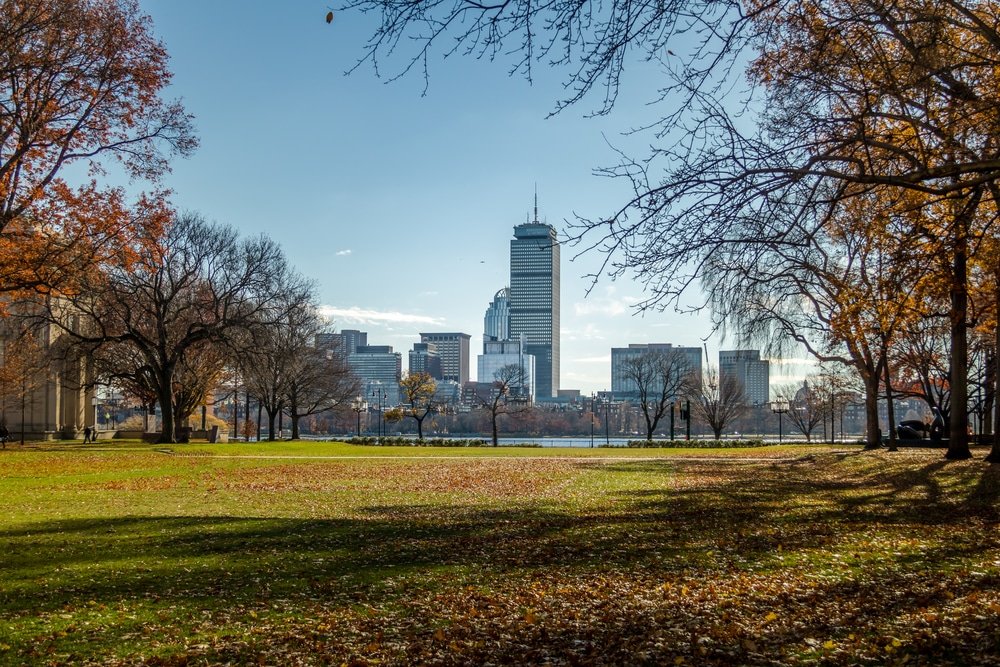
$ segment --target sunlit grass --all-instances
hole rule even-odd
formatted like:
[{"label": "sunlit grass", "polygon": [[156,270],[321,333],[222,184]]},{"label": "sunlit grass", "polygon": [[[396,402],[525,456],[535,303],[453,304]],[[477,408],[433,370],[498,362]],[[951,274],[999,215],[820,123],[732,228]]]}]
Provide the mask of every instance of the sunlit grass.
[{"label": "sunlit grass", "polygon": [[329,442],[158,446],[127,443],[89,449],[66,442],[0,453],[0,664],[69,664],[191,660],[210,663],[449,664],[571,662],[590,664],[764,664],[820,661],[832,664],[882,663],[887,657],[962,665],[999,658],[1000,585],[998,472],[979,461],[944,463],[940,450],[864,453],[856,449],[788,446],[743,450],[583,450],[572,448],[381,448]]}]

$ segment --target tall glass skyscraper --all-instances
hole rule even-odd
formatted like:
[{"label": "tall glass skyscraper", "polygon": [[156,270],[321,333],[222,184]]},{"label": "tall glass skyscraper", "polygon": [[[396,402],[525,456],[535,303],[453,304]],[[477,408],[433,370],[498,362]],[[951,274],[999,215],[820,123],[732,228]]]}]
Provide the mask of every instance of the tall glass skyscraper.
[{"label": "tall glass skyscraper", "polygon": [[524,334],[526,343],[524,352],[536,358],[536,396],[541,400],[558,395],[560,380],[560,249],[556,231],[551,225],[538,222],[536,198],[535,221],[514,227],[514,238],[510,243],[510,338],[515,339]]}]

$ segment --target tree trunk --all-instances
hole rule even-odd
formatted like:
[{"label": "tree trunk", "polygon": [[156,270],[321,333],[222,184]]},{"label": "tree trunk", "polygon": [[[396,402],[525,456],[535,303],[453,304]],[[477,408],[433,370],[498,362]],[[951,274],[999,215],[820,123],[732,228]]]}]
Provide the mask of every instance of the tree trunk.
[{"label": "tree trunk", "polygon": [[268,435],[268,441],[275,441],[275,428],[276,424],[277,410],[268,409],[267,411],[269,428]]},{"label": "tree trunk", "polygon": [[422,428],[423,418],[414,417],[417,423],[418,433],[418,440],[423,442],[423,435]]},{"label": "tree trunk", "polygon": [[997,411],[993,424],[993,443],[990,451],[985,460],[991,463],[1000,463],[1000,262],[998,264],[994,278],[995,282],[995,308],[997,313],[994,337],[995,349],[993,365],[994,396],[995,396],[994,406]]},{"label": "tree trunk", "polygon": [[494,412],[492,415],[492,443],[493,447],[498,447],[498,415]]},{"label": "tree trunk", "polygon": [[885,392],[887,403],[888,450],[892,452],[898,451],[895,424],[896,423],[891,382],[891,374],[889,362],[884,363],[884,374]]},{"label": "tree trunk", "polygon": [[293,410],[290,411],[291,429],[291,440],[299,440],[299,424],[300,416]]},{"label": "tree trunk", "polygon": [[877,372],[874,374],[864,374],[863,378],[865,386],[866,439],[865,449],[876,449],[880,447],[881,443],[877,405],[879,392],[878,391],[879,380]]},{"label": "tree trunk", "polygon": [[173,402],[169,391],[165,392],[161,389],[159,402],[161,409],[161,434],[159,440],[160,443],[173,443],[175,438],[173,408]]},{"label": "tree trunk", "polygon": [[968,354],[967,323],[968,296],[967,289],[967,261],[968,243],[966,229],[968,222],[967,215],[963,214],[960,220],[956,221],[956,235],[951,283],[951,366],[950,389],[951,393],[949,443],[945,458],[951,460],[963,460],[971,457],[967,427],[968,398],[967,393],[967,376]]}]

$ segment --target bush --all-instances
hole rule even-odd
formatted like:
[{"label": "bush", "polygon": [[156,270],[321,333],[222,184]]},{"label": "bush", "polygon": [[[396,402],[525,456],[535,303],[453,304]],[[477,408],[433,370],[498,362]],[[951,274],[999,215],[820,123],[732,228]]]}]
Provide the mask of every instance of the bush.
[{"label": "bush", "polygon": [[420,440],[399,436],[388,436],[380,438],[369,436],[349,438],[346,442],[357,445],[376,446],[405,446],[464,447],[483,447],[492,445],[489,441],[477,438],[469,439],[447,439],[441,438]]},{"label": "bush", "polygon": [[731,439],[729,440],[654,440],[650,441],[644,440],[629,440],[626,446],[632,448],[699,448],[703,449],[714,448],[752,448],[766,446],[762,439]]}]

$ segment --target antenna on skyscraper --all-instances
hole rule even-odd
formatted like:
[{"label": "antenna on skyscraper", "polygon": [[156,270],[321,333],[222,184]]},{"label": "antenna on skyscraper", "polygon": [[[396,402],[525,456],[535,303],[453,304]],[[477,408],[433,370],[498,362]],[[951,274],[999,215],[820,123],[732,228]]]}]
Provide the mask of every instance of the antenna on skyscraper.
[{"label": "antenna on skyscraper", "polygon": [[535,182],[534,191],[534,222],[538,224],[538,209],[537,186],[537,182]]}]

